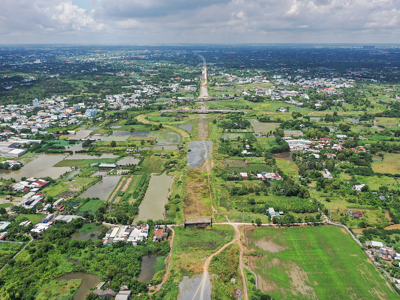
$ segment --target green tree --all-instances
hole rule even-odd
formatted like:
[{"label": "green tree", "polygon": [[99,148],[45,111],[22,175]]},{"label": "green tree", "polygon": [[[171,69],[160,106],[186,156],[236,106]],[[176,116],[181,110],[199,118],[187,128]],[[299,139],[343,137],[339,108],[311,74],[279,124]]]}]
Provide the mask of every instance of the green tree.
[{"label": "green tree", "polygon": [[116,141],[111,141],[110,146],[112,147],[116,147]]},{"label": "green tree", "polygon": [[262,224],[262,222],[260,218],[257,218],[255,221],[255,223],[258,224],[256,225],[260,227]]}]

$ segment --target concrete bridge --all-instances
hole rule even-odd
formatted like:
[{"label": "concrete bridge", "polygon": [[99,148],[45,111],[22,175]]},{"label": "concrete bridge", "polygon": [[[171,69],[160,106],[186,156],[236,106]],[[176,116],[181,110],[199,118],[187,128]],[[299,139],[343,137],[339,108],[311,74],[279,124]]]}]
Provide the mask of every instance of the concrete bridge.
[{"label": "concrete bridge", "polygon": [[185,229],[187,226],[198,226],[202,227],[211,226],[212,228],[212,218],[208,219],[204,219],[190,220],[186,220],[185,219],[184,224]]}]

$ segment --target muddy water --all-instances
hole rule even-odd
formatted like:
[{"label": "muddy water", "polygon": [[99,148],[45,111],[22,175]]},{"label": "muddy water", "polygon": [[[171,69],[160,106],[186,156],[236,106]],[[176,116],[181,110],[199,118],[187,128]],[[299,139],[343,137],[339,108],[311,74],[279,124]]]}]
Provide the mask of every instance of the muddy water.
[{"label": "muddy water", "polygon": [[60,281],[65,280],[82,279],[82,283],[73,298],[73,300],[85,300],[87,295],[89,294],[91,288],[97,285],[97,284],[100,280],[100,276],[79,272],[76,273],[69,273],[58,278],[56,279]]},{"label": "muddy water", "polygon": [[76,133],[75,135],[69,134],[71,135],[63,135],[59,138],[67,138],[69,140],[78,140],[83,139],[89,136],[92,132],[92,130],[81,130],[77,132]]},{"label": "muddy water", "polygon": [[6,170],[0,170],[0,176],[7,179],[12,178],[19,180],[23,177],[40,177],[49,176],[55,179],[64,173],[71,170],[69,167],[52,167],[57,163],[64,159],[65,155],[61,154],[44,154],[38,156],[34,159],[22,167],[22,169],[16,171]]},{"label": "muddy water", "polygon": [[294,153],[290,152],[284,152],[282,153],[273,154],[273,157],[274,155],[275,159],[278,159],[288,161],[293,161],[292,154]]},{"label": "muddy water", "polygon": [[69,174],[65,179],[66,180],[68,180],[72,178],[76,175],[80,173],[80,169],[78,169],[74,171]]},{"label": "muddy water", "polygon": [[155,267],[157,263],[157,258],[161,256],[160,255],[155,254],[151,255],[147,255],[142,257],[141,271],[140,272],[138,279],[140,281],[146,283],[151,280],[152,280],[156,272]]},{"label": "muddy water", "polygon": [[191,123],[187,123],[189,124],[178,125],[178,127],[183,129],[189,132],[192,132],[193,128],[193,124]]},{"label": "muddy water", "polygon": [[187,165],[190,167],[195,167],[203,165],[203,161],[209,159],[212,152],[212,145],[213,145],[212,141],[201,141],[189,142],[189,148],[191,151],[187,153]]},{"label": "muddy water", "polygon": [[121,177],[122,176],[109,176],[107,177],[103,177],[103,179],[99,182],[92,186],[79,196],[79,197],[84,198],[95,198],[97,197],[102,200],[106,201],[118,183]]},{"label": "muddy water", "polygon": [[178,150],[178,146],[174,145],[168,145],[170,146],[166,145],[168,146],[160,146],[144,147],[138,147],[139,151],[146,150],[162,151],[163,150]]},{"label": "muddy water", "polygon": [[168,195],[172,177],[164,173],[159,176],[152,174],[147,191],[143,200],[139,207],[139,214],[135,222],[139,220],[146,221],[147,219],[158,220],[163,219],[164,207]]},{"label": "muddy water", "polygon": [[[97,230],[90,232],[75,232],[75,233],[71,235],[71,239],[79,241],[84,241],[89,240],[96,241],[98,237],[101,233],[102,229],[100,228],[97,229]],[[94,236],[90,236],[93,234],[94,234]]]},{"label": "muddy water", "polygon": [[136,157],[124,157],[124,158],[119,161],[118,160],[118,165],[136,164],[140,161],[140,159]]},{"label": "muddy water", "polygon": [[204,287],[203,296],[201,299],[201,290],[197,291],[199,286],[200,286],[202,279],[202,273],[201,275],[197,275],[190,278],[184,278],[180,284],[179,285],[179,293],[178,300],[211,300],[211,285],[208,273],[206,275],[206,281]]}]

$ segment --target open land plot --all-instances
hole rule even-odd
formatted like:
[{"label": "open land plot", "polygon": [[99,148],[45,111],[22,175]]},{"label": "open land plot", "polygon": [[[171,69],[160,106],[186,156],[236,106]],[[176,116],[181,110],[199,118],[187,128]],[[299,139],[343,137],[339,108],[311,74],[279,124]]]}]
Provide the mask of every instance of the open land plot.
[{"label": "open land plot", "polygon": [[149,134],[149,137],[155,137],[158,145],[175,145],[180,143],[180,138],[179,134],[176,133],[171,131],[154,131]]},{"label": "open land plot", "polygon": [[382,177],[376,176],[357,176],[358,181],[367,185],[370,189],[374,190],[378,190],[380,186],[386,186],[390,188],[388,189],[392,189],[396,188],[399,184],[394,178],[386,176],[380,176]]},{"label": "open land plot", "polygon": [[275,299],[395,299],[399,296],[389,288],[387,283],[379,274],[372,263],[346,232],[340,227],[321,226],[317,227],[277,229],[264,228],[247,230],[246,235],[249,248],[259,251],[262,257],[250,258],[250,267],[257,275],[260,287]]},{"label": "open land plot", "polygon": [[380,117],[376,117],[375,120],[379,122],[377,122],[378,125],[382,125],[386,127],[397,127],[399,123],[400,123],[398,119],[394,118]]},{"label": "open land plot", "polygon": [[248,164],[246,159],[226,159],[222,161],[222,164],[227,167],[232,168],[247,168],[251,165]]},{"label": "open land plot", "polygon": [[383,161],[373,162],[372,164],[372,168],[375,172],[382,173],[399,174],[400,172],[400,154],[385,154],[384,159]]},{"label": "open land plot", "polygon": [[297,175],[298,175],[298,167],[296,163],[292,161],[291,161],[276,159],[276,163],[279,168],[287,175],[292,175],[290,176]]},{"label": "open land plot", "polygon": [[105,203],[101,200],[90,200],[79,208],[80,213],[81,212],[84,212],[89,211],[87,212],[95,214],[97,211],[99,206]]},{"label": "open land plot", "polygon": [[164,161],[158,156],[153,156],[147,156],[144,160],[142,164],[140,166],[142,169],[141,173],[143,173],[143,172],[148,174],[153,173],[161,173],[164,169]]},{"label": "open land plot", "polygon": [[172,265],[176,272],[180,270],[182,275],[190,275],[203,272],[202,263],[201,258],[206,257],[214,252],[233,239],[234,235],[234,231],[232,227],[228,225],[215,225],[212,227],[201,228],[195,227],[187,227],[186,229],[182,227],[175,227],[175,236],[172,257]]},{"label": "open land plot", "polygon": [[187,175],[186,183],[185,191],[186,189],[186,194],[184,198],[184,212],[185,218],[189,220],[192,219],[206,218],[212,215],[211,208],[211,202],[209,188],[208,184],[207,173],[203,172],[199,166],[195,168],[191,168]]},{"label": "open land plot", "polygon": [[44,216],[45,215],[39,214],[22,214],[17,217],[24,217],[26,218],[34,224],[34,225],[40,222]]},{"label": "open land plot", "polygon": [[251,119],[250,121],[252,126],[254,130],[254,132],[268,133],[268,132],[272,131],[272,132],[276,130],[276,128],[278,128],[280,124],[278,123],[264,123],[254,119]]},{"label": "open land plot", "polygon": [[269,166],[268,166],[264,163],[256,163],[254,164],[248,164],[248,166],[247,168],[238,166],[238,167],[229,166],[229,169],[227,170],[237,173],[242,172],[246,172],[249,174],[253,173],[254,174],[264,172],[271,172],[274,170]]}]

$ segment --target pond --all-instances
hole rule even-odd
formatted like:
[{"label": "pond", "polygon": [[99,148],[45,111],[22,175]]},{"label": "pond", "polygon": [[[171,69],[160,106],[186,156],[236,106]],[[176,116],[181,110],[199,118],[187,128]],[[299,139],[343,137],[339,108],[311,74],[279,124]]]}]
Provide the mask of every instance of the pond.
[{"label": "pond", "polygon": [[175,145],[179,144],[181,139],[180,138],[179,134],[176,133],[171,131],[154,131],[149,134],[149,137],[155,137],[156,139],[157,145],[161,145],[159,146],[166,145]]},{"label": "pond", "polygon": [[85,300],[87,295],[89,294],[91,288],[95,286],[100,281],[100,277],[96,275],[89,274],[81,272],[76,272],[78,273],[70,273],[62,276],[56,279],[57,280],[61,281],[65,280],[67,281],[77,279],[82,279],[82,283],[73,298],[73,300]]},{"label": "pond", "polygon": [[155,275],[157,270],[156,271],[157,259],[160,257],[164,257],[162,256],[157,254],[153,254],[151,255],[147,255],[142,257],[141,270],[139,275],[138,278],[139,281],[146,283],[153,279],[154,275]]},{"label": "pond", "polygon": [[68,180],[72,178],[76,175],[80,173],[80,169],[78,169],[74,171],[69,174],[65,179],[66,180]]},{"label": "pond", "polygon": [[137,165],[139,163],[140,159],[136,157],[124,157],[124,158],[118,161],[118,165],[124,165],[133,164]]},{"label": "pond", "polygon": [[195,167],[203,165],[203,161],[209,159],[210,155],[212,152],[212,141],[201,141],[190,142],[189,147],[191,151],[187,153],[187,165],[190,167]]},{"label": "pond", "polygon": [[171,185],[172,176],[167,175],[164,173],[159,176],[152,174],[147,191],[143,200],[139,207],[139,214],[136,220],[140,220],[144,221],[150,219],[154,220],[158,220],[163,219],[164,207],[166,203],[167,197],[169,193],[169,189]]},{"label": "pond", "polygon": [[193,124],[191,123],[187,123],[189,124],[178,125],[178,127],[183,129],[189,132],[192,132],[193,128]]},{"label": "pond", "polygon": [[114,130],[111,136],[132,136],[132,133],[130,131],[126,131],[116,130],[115,132]]},{"label": "pond", "polygon": [[146,137],[148,136],[150,132],[148,131],[135,131],[134,133],[133,131],[131,135],[137,137]]},{"label": "pond", "polygon": [[84,198],[94,198],[98,197],[100,199],[104,201],[106,201],[118,183],[121,177],[122,176],[105,176],[101,181],[92,186],[80,195],[79,197]]},{"label": "pond", "polygon": [[16,171],[6,170],[0,170],[0,176],[7,179],[11,178],[15,178],[17,180],[21,180],[22,177],[37,177],[35,178],[49,176],[54,179],[56,179],[61,175],[68,171],[70,171],[70,167],[52,167],[65,158],[65,154],[44,154],[38,156],[31,161],[24,165],[21,169]]},{"label": "pond", "polygon": [[201,297],[201,293],[198,290],[202,280],[202,275],[197,275],[190,278],[188,277],[184,277],[184,278],[179,285],[179,295],[177,299],[180,300],[211,300],[211,284],[208,273],[206,275],[206,279],[203,292],[203,297]]},{"label": "pond", "polygon": [[83,139],[89,136],[92,132],[92,130],[78,130],[75,135],[73,134],[65,135],[61,135],[60,137],[61,139],[66,138],[69,140],[78,140]]},{"label": "pond", "polygon": [[[102,232],[102,228],[98,228],[97,230],[90,232],[75,232],[75,233],[71,235],[71,239],[79,241],[85,241],[89,240],[96,241],[98,237],[101,233]],[[93,237],[92,235],[93,233]]]},{"label": "pond", "polygon": [[178,146],[174,145],[171,145],[167,146],[160,146],[144,147],[138,147],[139,151],[146,150],[156,150],[160,151],[165,150],[178,150]]}]

